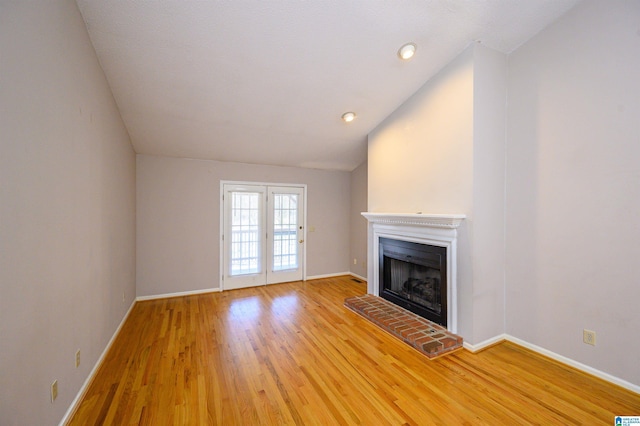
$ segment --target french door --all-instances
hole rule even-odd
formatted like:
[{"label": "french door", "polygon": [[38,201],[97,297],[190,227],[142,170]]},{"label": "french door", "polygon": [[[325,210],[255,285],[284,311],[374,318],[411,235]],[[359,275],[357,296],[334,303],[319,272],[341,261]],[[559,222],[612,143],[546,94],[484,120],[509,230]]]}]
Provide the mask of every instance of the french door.
[{"label": "french door", "polygon": [[222,286],[224,290],[301,280],[303,279],[304,261],[304,220],[305,190],[304,186],[284,186],[253,184],[223,183],[223,206],[222,247],[223,279]]}]

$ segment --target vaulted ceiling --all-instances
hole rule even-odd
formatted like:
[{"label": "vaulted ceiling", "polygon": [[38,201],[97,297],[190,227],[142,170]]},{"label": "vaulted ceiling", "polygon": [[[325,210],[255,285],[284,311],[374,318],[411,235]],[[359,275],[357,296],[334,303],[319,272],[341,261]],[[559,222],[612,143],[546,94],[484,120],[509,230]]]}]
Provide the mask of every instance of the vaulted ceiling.
[{"label": "vaulted ceiling", "polygon": [[[169,1],[77,0],[95,49],[137,153],[262,164],[345,170],[352,170],[365,160],[367,134],[471,42],[477,42],[508,54],[576,4],[577,0],[274,0]],[[405,63],[397,57],[398,48],[408,41],[417,44],[417,54]],[[340,118],[345,111],[356,111],[357,119],[347,125]]]}]

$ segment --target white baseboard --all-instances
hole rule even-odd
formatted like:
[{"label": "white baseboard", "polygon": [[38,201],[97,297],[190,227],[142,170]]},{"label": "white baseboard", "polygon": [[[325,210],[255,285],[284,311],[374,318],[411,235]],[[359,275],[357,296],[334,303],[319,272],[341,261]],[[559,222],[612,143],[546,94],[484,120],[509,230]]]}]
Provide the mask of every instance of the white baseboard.
[{"label": "white baseboard", "polygon": [[354,277],[360,280],[365,282],[366,283],[368,281],[367,278],[364,277],[359,275],[352,272],[349,273],[349,274]]},{"label": "white baseboard", "polygon": [[352,272],[343,272],[339,273],[327,274],[310,276],[306,277],[306,280],[313,280],[317,279],[330,278],[342,276],[349,275],[359,279],[365,282],[367,282],[367,278],[361,276]]},{"label": "white baseboard", "polygon": [[463,343],[463,347],[473,353],[475,353],[504,340],[509,340],[507,334],[501,334],[474,345],[469,343],[465,341]]},{"label": "white baseboard", "polygon": [[506,334],[506,339],[512,342],[531,350],[539,353],[562,363],[617,385],[636,393],[640,394],[640,386],[627,381],[574,360],[533,344],[512,336]]},{"label": "white baseboard", "polygon": [[156,295],[140,296],[136,297],[136,301],[142,301],[159,299],[195,295],[207,293],[220,292],[220,288],[208,288],[210,289],[205,289],[189,291],[161,294]]},{"label": "white baseboard", "polygon": [[640,386],[627,381],[574,360],[541,347],[510,335],[506,334],[501,334],[489,339],[474,345],[466,342],[462,343],[464,348],[474,353],[486,348],[501,341],[506,340],[548,357],[554,360],[604,380],[622,387],[633,392],[640,394]]},{"label": "white baseboard", "polygon": [[313,280],[317,279],[330,278],[342,276],[347,275],[353,275],[349,272],[339,272],[341,273],[325,274],[321,275],[307,276],[305,280]]},{"label": "white baseboard", "polygon": [[[219,292],[222,290],[219,288],[208,288],[210,289],[205,289],[181,292],[169,293],[153,295],[141,296],[136,297],[136,301],[142,301],[176,297],[195,295],[215,292]],[[308,276],[305,280],[313,280],[317,279],[337,277],[341,276],[350,275],[362,280],[366,282],[366,278],[357,275],[351,272],[340,272],[342,273],[326,274],[322,275]]]},{"label": "white baseboard", "polygon": [[135,304],[136,300],[133,300],[131,304],[123,318],[98,359],[79,390],[76,396],[71,403],[65,414],[61,420],[59,426],[65,425],[78,408],[77,406],[84,396],[89,386],[93,379],[116,338],[129,316]]}]

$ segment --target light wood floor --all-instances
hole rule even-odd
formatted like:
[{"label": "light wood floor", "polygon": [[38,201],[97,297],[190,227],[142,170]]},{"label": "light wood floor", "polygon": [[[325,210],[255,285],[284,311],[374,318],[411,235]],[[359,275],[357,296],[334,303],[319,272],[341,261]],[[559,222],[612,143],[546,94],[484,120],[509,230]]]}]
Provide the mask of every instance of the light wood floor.
[{"label": "light wood floor", "polygon": [[463,350],[436,360],[430,360],[343,307],[343,298],[366,293],[366,288],[347,277],[342,277],[137,303],[70,423],[74,425],[112,424],[179,425],[337,424],[496,425],[540,424],[545,425],[597,424],[612,425],[614,415],[640,415],[640,396],[547,359],[514,344],[503,343],[476,354]]}]

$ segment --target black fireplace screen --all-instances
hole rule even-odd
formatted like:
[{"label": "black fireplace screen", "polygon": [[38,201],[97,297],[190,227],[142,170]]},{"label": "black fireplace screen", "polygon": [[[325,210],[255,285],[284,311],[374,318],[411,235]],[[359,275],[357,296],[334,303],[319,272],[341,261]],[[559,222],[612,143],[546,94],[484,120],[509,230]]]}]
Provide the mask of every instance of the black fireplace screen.
[{"label": "black fireplace screen", "polygon": [[390,270],[390,284],[388,290],[407,299],[430,309],[439,314],[441,313],[441,293],[440,288],[441,278],[441,274],[439,269],[399,260],[387,257]]},{"label": "black fireplace screen", "polygon": [[446,248],[442,247],[384,238],[380,238],[380,275],[381,281],[380,296],[436,323],[446,326],[446,312],[447,302],[446,291],[447,287],[446,274]]}]

